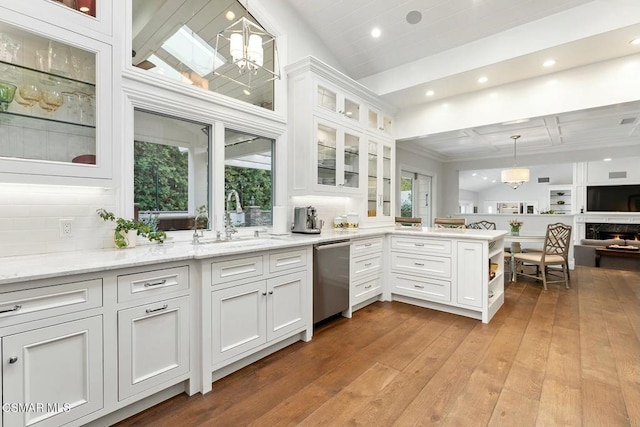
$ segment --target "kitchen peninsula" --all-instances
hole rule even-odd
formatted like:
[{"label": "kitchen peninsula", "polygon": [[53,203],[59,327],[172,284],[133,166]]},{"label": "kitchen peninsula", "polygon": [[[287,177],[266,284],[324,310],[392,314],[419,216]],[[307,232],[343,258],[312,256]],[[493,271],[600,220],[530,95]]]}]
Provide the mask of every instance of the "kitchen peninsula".
[{"label": "kitchen peninsula", "polygon": [[[380,257],[380,286],[354,300],[346,315],[378,300],[394,300],[489,321],[504,302],[503,231],[454,229],[398,229],[389,227],[341,232],[326,230],[320,235],[299,235],[246,237],[220,242],[204,239],[197,245],[187,241],[142,245],[128,249],[112,249],[4,258],[0,279],[0,332],[5,360],[14,360],[3,373],[4,390],[26,390],[26,381],[45,366],[47,375],[39,375],[34,389],[53,402],[59,394],[60,384],[68,384],[64,394],[73,408],[54,417],[70,421],[109,423],[121,418],[117,411],[137,411],[181,392],[194,393],[212,391],[212,382],[292,343],[312,339],[313,244],[340,239],[351,240],[351,257]],[[350,293],[355,294],[362,283],[351,276]],[[19,398],[7,392],[4,399]]]}]

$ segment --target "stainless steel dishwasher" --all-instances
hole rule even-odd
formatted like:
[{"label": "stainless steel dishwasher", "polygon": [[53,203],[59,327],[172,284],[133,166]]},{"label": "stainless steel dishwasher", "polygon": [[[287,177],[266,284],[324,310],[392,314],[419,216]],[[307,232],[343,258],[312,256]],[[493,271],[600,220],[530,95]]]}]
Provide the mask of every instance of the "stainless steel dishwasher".
[{"label": "stainless steel dishwasher", "polygon": [[313,257],[314,269],[313,292],[313,320],[314,324],[348,309],[349,303],[349,280],[350,240],[339,240],[314,245]]}]

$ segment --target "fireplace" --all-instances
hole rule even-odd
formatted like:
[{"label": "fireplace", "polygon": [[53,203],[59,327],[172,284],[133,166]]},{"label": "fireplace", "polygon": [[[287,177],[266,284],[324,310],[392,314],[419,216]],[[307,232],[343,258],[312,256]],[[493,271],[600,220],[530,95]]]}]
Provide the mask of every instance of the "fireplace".
[{"label": "fireplace", "polygon": [[590,239],[613,239],[636,240],[640,240],[640,224],[626,224],[604,223],[585,223],[586,227],[585,238]]}]

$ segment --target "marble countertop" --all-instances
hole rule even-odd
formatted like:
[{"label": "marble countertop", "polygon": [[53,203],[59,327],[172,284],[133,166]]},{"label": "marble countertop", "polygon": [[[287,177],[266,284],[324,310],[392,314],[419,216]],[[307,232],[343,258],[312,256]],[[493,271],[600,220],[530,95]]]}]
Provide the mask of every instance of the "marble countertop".
[{"label": "marble countertop", "polygon": [[223,242],[215,242],[215,237],[205,236],[197,246],[188,241],[171,241],[160,244],[147,244],[125,249],[108,249],[74,252],[7,257],[0,258],[0,285],[12,283],[70,275],[96,272],[166,262],[209,258],[270,250],[283,249],[337,240],[362,238],[388,234],[394,234],[441,238],[460,238],[490,241],[505,235],[507,231],[458,229],[411,228],[401,229],[394,227],[346,230],[323,230],[321,234],[310,234],[263,235],[258,238],[250,237],[243,237]]}]

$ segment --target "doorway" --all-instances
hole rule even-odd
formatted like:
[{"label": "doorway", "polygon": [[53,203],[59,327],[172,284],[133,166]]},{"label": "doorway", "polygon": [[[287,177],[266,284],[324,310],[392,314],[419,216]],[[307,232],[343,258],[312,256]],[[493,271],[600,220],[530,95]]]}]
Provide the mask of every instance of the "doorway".
[{"label": "doorway", "polygon": [[431,224],[432,216],[431,208],[432,204],[432,177],[426,174],[405,170],[401,170],[400,195],[400,217],[421,217],[423,225],[428,226]]}]

